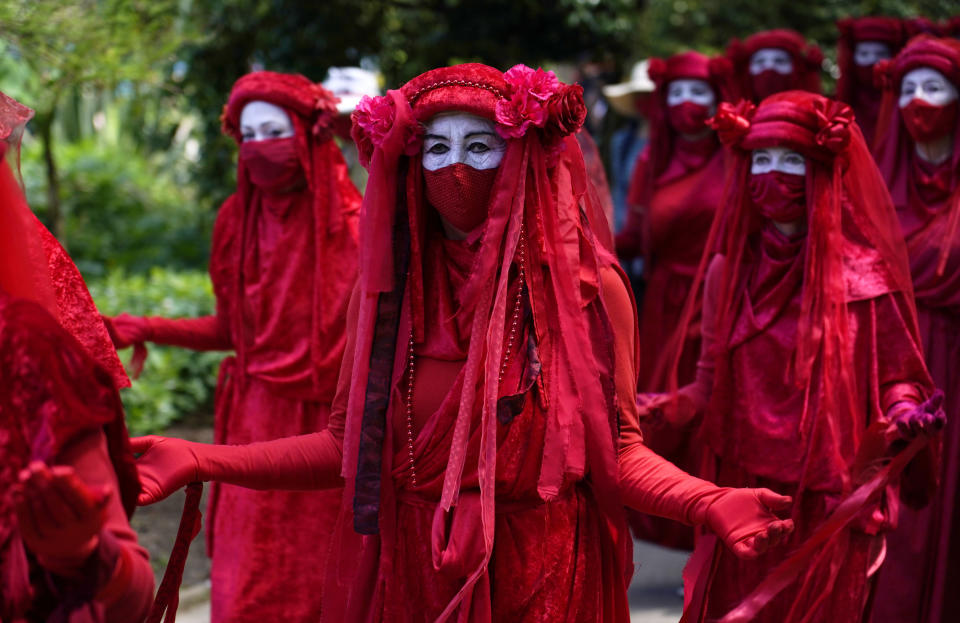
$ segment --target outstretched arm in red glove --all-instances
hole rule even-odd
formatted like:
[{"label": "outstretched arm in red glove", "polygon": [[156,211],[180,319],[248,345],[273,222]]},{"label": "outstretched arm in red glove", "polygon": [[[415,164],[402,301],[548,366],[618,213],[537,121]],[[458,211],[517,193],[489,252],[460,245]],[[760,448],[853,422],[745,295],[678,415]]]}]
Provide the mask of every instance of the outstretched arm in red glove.
[{"label": "outstretched arm in red glove", "polygon": [[193,318],[171,319],[159,317],[139,317],[123,313],[114,317],[103,317],[112,340],[118,349],[146,342],[176,346],[197,350],[227,350],[233,347],[228,329],[222,319],[216,315]]},{"label": "outstretched arm in red glove", "polygon": [[117,494],[117,482],[102,433],[89,433],[70,444],[58,458],[59,465],[50,466],[41,462],[33,462],[20,473],[20,486],[15,492],[15,506],[20,534],[26,547],[32,552],[41,566],[51,574],[53,583],[66,593],[74,589],[84,593],[88,591],[105,610],[105,622],[138,622],[146,616],[153,595],[153,576],[145,550],[138,545]]},{"label": "outstretched arm in red glove", "polygon": [[766,489],[743,489],[723,488],[689,475],[644,446],[638,422],[637,405],[635,400],[636,374],[635,328],[636,316],[630,296],[619,277],[611,271],[603,276],[604,300],[615,333],[616,383],[621,410],[620,419],[621,428],[619,461],[622,498],[624,504],[641,511],[693,525],[705,525],[719,536],[736,555],[746,558],[755,557],[777,544],[794,530],[792,519],[781,520],[773,513],[788,508],[793,500]]}]

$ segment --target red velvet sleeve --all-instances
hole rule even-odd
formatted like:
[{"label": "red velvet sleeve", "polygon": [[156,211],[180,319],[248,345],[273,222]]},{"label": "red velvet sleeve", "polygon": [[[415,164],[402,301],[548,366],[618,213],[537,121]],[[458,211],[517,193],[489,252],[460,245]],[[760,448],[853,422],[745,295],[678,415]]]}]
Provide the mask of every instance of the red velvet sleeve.
[{"label": "red velvet sleeve", "polygon": [[702,413],[708,405],[713,387],[715,362],[712,352],[717,338],[716,309],[722,273],[724,269],[725,257],[718,255],[711,260],[705,279],[701,326],[701,350],[697,365],[696,374],[693,382],[679,389],[681,403],[686,399],[687,405],[680,404],[680,408],[689,408],[698,413]]},{"label": "red velvet sleeve", "polygon": [[933,384],[927,371],[921,346],[911,329],[910,308],[901,293],[889,293],[871,301],[872,322],[875,334],[874,341],[876,351],[872,360],[876,362],[876,369],[881,413],[877,415],[887,421],[895,418],[898,412],[911,409],[929,397],[933,390]]},{"label": "red velvet sleeve", "polygon": [[145,317],[150,339],[153,343],[177,346],[197,350],[230,350],[233,346],[229,329],[222,315],[218,314],[196,318],[171,319],[159,317]]}]

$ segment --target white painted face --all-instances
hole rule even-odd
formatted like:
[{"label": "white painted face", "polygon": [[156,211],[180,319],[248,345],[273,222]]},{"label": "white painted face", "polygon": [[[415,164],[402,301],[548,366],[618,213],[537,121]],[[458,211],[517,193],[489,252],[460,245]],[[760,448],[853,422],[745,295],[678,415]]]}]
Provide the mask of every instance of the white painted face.
[{"label": "white painted face", "polygon": [[479,170],[498,168],[506,149],[506,141],[495,132],[495,122],[463,112],[452,112],[437,115],[425,123],[425,131],[422,150],[422,165],[424,169],[432,171],[457,163],[462,163]]},{"label": "white painted face", "polygon": [[806,171],[805,159],[802,154],[784,147],[771,147],[752,150],[751,169],[751,174],[761,174],[773,171],[778,171],[789,174],[804,175]]},{"label": "white painted face", "polygon": [[257,141],[290,137],[294,135],[294,127],[288,114],[280,107],[265,101],[255,100],[246,104],[241,112],[240,127],[243,141]]},{"label": "white painted face", "polygon": [[667,94],[666,101],[668,106],[674,106],[682,103],[688,101],[713,109],[716,101],[716,97],[710,85],[707,81],[698,79],[678,79],[670,82],[667,87]]},{"label": "white painted face", "polygon": [[900,108],[904,108],[914,99],[919,99],[935,106],[945,106],[958,98],[958,92],[957,87],[938,71],[929,67],[920,67],[906,73],[902,78],[900,96],[898,102]]},{"label": "white painted face", "polygon": [[793,72],[793,62],[791,56],[786,50],[778,48],[761,48],[752,55],[749,62],[749,74],[756,75],[768,70],[772,70],[785,75]]},{"label": "white painted face", "polygon": [[854,51],[854,63],[858,66],[871,66],[881,60],[892,58],[892,49],[888,44],[878,41],[861,41],[856,43]]},{"label": "white painted face", "polygon": [[338,112],[342,114],[353,112],[363,95],[374,96],[380,95],[379,81],[376,74],[358,67],[329,67],[327,77],[321,85],[342,100],[337,104]]}]

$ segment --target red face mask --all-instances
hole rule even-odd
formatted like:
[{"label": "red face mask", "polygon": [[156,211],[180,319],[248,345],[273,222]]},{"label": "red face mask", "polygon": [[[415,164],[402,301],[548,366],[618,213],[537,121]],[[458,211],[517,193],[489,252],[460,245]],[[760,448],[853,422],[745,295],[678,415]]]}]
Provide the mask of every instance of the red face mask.
[{"label": "red face mask", "polygon": [[251,182],[265,192],[277,192],[296,186],[303,178],[303,172],[295,147],[295,137],[243,142],[240,146],[240,159],[249,173]]},{"label": "red face mask", "polygon": [[806,217],[806,181],[804,175],[789,174],[779,171],[771,171],[763,174],[751,174],[749,184],[750,195],[757,210],[764,217],[780,223],[791,223]]},{"label": "red face mask", "polygon": [[462,163],[457,163],[432,171],[424,169],[424,175],[427,200],[448,223],[461,232],[470,232],[483,223],[487,217],[489,198],[498,169],[494,168],[479,170]]},{"label": "red face mask", "polygon": [[694,135],[699,134],[706,129],[706,121],[710,115],[710,111],[708,107],[689,101],[684,101],[679,104],[669,107],[667,111],[669,123],[679,134]]},{"label": "red face mask", "polygon": [[754,94],[758,99],[763,99],[771,95],[794,88],[794,73],[783,74],[771,69],[767,69],[758,74],[752,76],[752,83]]},{"label": "red face mask", "polygon": [[956,126],[958,110],[958,100],[954,100],[945,106],[936,106],[915,97],[906,107],[901,108],[901,115],[908,132],[916,142],[924,143],[940,138],[953,132]]}]

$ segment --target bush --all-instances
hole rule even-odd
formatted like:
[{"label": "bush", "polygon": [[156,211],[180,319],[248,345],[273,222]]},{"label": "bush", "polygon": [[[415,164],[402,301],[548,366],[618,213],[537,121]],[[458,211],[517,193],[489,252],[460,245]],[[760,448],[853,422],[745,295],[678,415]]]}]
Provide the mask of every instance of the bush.
[{"label": "bush", "polygon": [[[177,420],[187,416],[210,417],[219,364],[226,354],[222,352],[200,352],[151,344],[142,375],[132,382],[132,387],[121,391],[131,434],[138,435],[160,432]],[[214,313],[215,303],[208,274],[200,271],[177,271],[153,267],[148,274],[127,274],[120,270],[109,271],[104,277],[89,280],[89,288],[102,314],[115,315],[124,312],[132,314],[171,317],[195,317]],[[126,364],[133,349],[125,349],[119,353]]]}]

